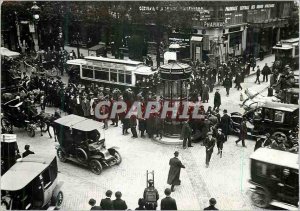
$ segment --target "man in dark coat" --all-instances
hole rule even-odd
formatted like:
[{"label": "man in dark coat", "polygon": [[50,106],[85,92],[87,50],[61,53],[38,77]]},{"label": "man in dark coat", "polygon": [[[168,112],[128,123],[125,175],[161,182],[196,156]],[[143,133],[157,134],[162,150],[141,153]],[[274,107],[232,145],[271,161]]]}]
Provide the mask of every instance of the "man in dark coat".
[{"label": "man in dark coat", "polygon": [[225,142],[225,136],[222,132],[222,130],[223,129],[219,128],[216,134],[217,146],[218,150],[218,154],[220,154],[220,159],[222,156],[223,143]]},{"label": "man in dark coat", "polygon": [[120,191],[117,191],[115,194],[116,199],[112,201],[114,211],[115,210],[125,210],[127,209],[127,205],[125,201],[121,199],[121,197],[122,195]]},{"label": "man in dark coat", "polygon": [[[145,208],[148,210],[156,210],[157,206],[157,202],[159,198],[159,194],[157,190],[154,186],[154,182],[151,178],[148,182],[149,186],[148,187],[144,189],[143,198],[145,201]],[[155,194],[155,199],[153,199],[153,194]]]},{"label": "man in dark coat", "polygon": [[206,150],[206,168],[208,168],[212,153],[213,153],[213,149],[215,145],[216,139],[212,137],[212,132],[209,132],[207,135],[209,136],[205,139],[204,143]]},{"label": "man in dark coat", "polygon": [[101,200],[100,205],[103,211],[104,210],[113,210],[113,205],[111,200],[112,192],[111,190],[107,190],[106,193],[106,198]]},{"label": "man in dark coat", "polygon": [[245,142],[245,140],[247,136],[247,129],[246,120],[247,119],[243,118],[241,123],[240,125],[240,129],[239,127],[240,131],[239,138],[236,142],[236,144],[240,141],[242,141],[242,146],[245,147],[246,147]]},{"label": "man in dark coat", "polygon": [[257,81],[259,85],[260,83],[260,79],[259,79],[261,71],[260,70],[259,66],[257,66],[256,77],[255,84]]},{"label": "man in dark coat", "polygon": [[177,151],[176,150],[174,154],[175,156],[175,157],[170,159],[169,163],[170,167],[167,183],[170,185],[171,185],[171,191],[174,192],[174,186],[176,185],[180,185],[181,183],[180,178],[179,180],[181,168],[185,168],[185,167],[178,158],[179,152]]},{"label": "man in dark coat", "polygon": [[223,83],[224,88],[225,86],[226,92],[226,96],[229,96],[229,92],[231,87],[232,87],[232,82],[229,76],[227,76]]},{"label": "man in dark coat", "polygon": [[220,126],[225,136],[225,141],[227,141],[227,136],[229,135],[230,131],[231,119],[229,115],[228,116],[227,111],[228,110],[224,109],[223,114],[222,118],[221,116]]},{"label": "man in dark coat", "polygon": [[209,99],[209,88],[207,84],[205,84],[203,88],[202,97],[202,99],[201,99],[204,104],[206,100],[207,103]]},{"label": "man in dark coat", "polygon": [[137,136],[138,138],[136,129],[137,123],[137,119],[135,115],[132,115],[130,118],[130,126],[132,134],[132,138],[137,138]]},{"label": "man in dark coat", "polygon": [[176,200],[171,197],[170,198],[171,192],[172,191],[168,188],[166,188],[164,192],[166,196],[165,198],[161,200],[161,210],[177,210],[177,207]]},{"label": "man in dark coat", "polygon": [[268,66],[266,62],[265,65],[262,70],[263,78],[263,82],[266,82],[264,81],[268,82],[268,76],[271,72],[270,68]]},{"label": "man in dark coat", "polygon": [[138,129],[141,131],[141,137],[145,137],[144,133],[146,129],[146,120],[144,118],[140,118],[139,121]]},{"label": "man in dark coat", "polygon": [[219,210],[215,207],[216,201],[214,198],[211,198],[209,201],[210,206],[203,209],[206,210]]},{"label": "man in dark coat", "polygon": [[192,147],[191,142],[191,138],[192,130],[189,124],[189,120],[188,120],[186,121],[185,121],[182,127],[181,136],[181,137],[183,140],[183,148],[186,149],[186,144],[188,141],[188,147]]},{"label": "man in dark coat", "polygon": [[219,89],[217,89],[214,96],[214,106],[213,110],[218,109],[219,109],[219,108],[221,104],[221,96],[219,92]]}]

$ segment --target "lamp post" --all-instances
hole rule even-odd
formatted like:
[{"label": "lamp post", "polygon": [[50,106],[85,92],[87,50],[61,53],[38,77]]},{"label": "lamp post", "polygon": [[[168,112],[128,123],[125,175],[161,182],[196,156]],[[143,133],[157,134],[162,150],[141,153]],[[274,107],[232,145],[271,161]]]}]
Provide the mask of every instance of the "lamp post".
[{"label": "lamp post", "polygon": [[39,41],[38,24],[40,17],[40,8],[34,0],[33,5],[31,8],[31,11],[33,16],[33,20],[35,28],[35,35],[36,39],[35,46],[35,50],[37,51],[39,50],[39,46],[40,42]]},{"label": "lamp post", "polygon": [[76,32],[75,35],[73,35],[76,42],[77,50],[77,58],[81,57],[80,56],[79,42],[81,38],[80,39],[80,35],[79,32]]}]

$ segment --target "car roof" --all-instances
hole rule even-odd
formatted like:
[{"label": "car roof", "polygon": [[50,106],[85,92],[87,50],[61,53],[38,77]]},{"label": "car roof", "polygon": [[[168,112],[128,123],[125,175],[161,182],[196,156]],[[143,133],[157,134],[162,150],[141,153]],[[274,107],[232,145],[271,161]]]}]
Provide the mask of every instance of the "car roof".
[{"label": "car roof", "polygon": [[298,109],[299,109],[299,105],[291,104],[280,103],[274,102],[265,102],[263,106],[262,107],[274,109],[279,110],[285,111],[292,112]]},{"label": "car roof", "polygon": [[99,122],[89,119],[79,116],[72,114],[60,118],[56,120],[55,119],[55,123],[68,127],[86,132],[96,130],[100,131],[101,127],[102,129],[102,124]]},{"label": "car roof", "polygon": [[1,188],[2,190],[11,191],[15,191],[20,190],[26,186],[42,172],[48,167],[55,157],[56,156],[50,156],[31,154],[24,158],[18,160],[1,178]]},{"label": "car roof", "polygon": [[283,166],[295,169],[299,169],[299,167],[298,154],[293,153],[284,151],[267,148],[263,148],[263,147],[258,149],[253,153],[251,154],[250,158],[254,160],[260,161],[277,165],[282,166]]}]

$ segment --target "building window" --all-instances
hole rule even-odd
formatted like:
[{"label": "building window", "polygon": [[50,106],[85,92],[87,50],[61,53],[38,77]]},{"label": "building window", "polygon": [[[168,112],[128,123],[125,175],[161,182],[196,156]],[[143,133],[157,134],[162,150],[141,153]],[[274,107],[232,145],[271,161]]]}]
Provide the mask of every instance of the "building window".
[{"label": "building window", "polygon": [[86,69],[82,68],[82,76],[85,77],[90,78],[94,78],[93,75],[93,70],[91,69]]},{"label": "building window", "polygon": [[127,75],[126,73],[126,82],[127,84],[131,84],[132,83],[131,76],[132,75]]}]

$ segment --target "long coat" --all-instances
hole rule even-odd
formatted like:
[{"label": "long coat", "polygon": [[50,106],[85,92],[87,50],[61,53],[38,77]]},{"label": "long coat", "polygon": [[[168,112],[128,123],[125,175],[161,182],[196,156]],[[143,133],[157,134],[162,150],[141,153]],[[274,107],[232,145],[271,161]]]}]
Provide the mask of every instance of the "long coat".
[{"label": "long coat", "polygon": [[86,117],[90,115],[90,103],[87,99],[86,101],[82,101],[81,104],[83,112],[83,115]]},{"label": "long coat", "polygon": [[221,96],[219,92],[216,92],[214,96],[214,106],[220,106],[221,104]]},{"label": "long coat", "polygon": [[240,139],[244,140],[245,138],[246,140],[247,134],[247,126],[245,121],[242,121],[240,125],[240,135],[239,133]]},{"label": "long coat", "polygon": [[180,185],[181,182],[179,178],[180,176],[180,174],[181,168],[185,168],[185,167],[177,157],[173,157],[175,158],[171,158],[169,162],[170,168],[169,172],[168,177],[167,183],[170,185]]},{"label": "long coat", "polygon": [[226,135],[228,135],[230,131],[230,129],[231,119],[229,115],[225,114],[221,117],[220,127],[222,128],[222,132]]}]

